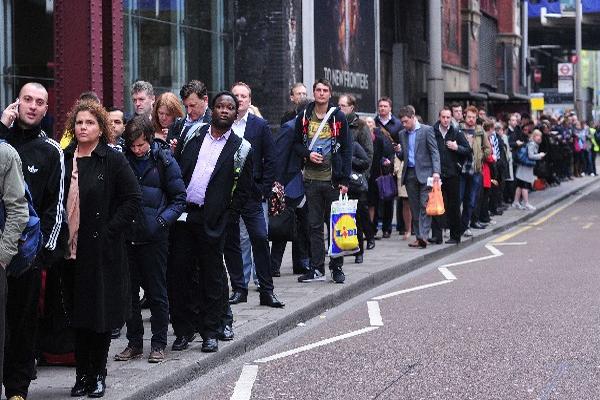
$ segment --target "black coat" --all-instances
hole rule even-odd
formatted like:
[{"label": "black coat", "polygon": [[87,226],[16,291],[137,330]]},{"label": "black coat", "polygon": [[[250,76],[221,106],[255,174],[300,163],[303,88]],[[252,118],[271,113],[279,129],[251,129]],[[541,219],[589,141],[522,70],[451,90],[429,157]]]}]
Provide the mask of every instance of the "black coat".
[{"label": "black coat", "polygon": [[[374,130],[373,151],[373,159],[369,176],[369,181],[374,183],[377,178],[382,175],[382,172],[389,173],[393,167],[393,163],[395,155],[392,142],[380,131],[380,127]],[[386,157],[391,163],[389,167],[383,167],[383,161]]]},{"label": "black coat", "polygon": [[[77,162],[79,174],[80,222],[78,235],[76,261],[74,267],[68,271],[72,282],[72,312],[71,321],[73,327],[90,329],[96,332],[107,332],[114,328],[121,327],[129,316],[131,302],[129,276],[123,232],[129,227],[140,207],[140,190],[135,176],[123,154],[110,148],[107,144],[100,143],[89,157],[79,158]],[[65,208],[70,187],[75,145],[71,145],[65,151]]]},{"label": "black coat", "polygon": [[[234,181],[234,156],[243,140],[231,131],[229,137],[217,160],[215,167],[206,190],[204,204],[204,225],[206,233],[210,238],[220,239],[225,232],[230,209],[239,212],[250,196],[252,189],[252,174],[253,170],[252,159],[252,150],[248,155],[239,176],[235,191],[232,193]],[[208,131],[209,125],[201,128],[198,135],[189,140],[185,147],[178,145],[174,155],[180,166],[184,183],[187,189],[190,183],[202,144]]]},{"label": "black coat", "polygon": [[[462,169],[462,165],[467,158],[472,155],[472,150],[462,131],[458,130],[451,123],[444,139],[439,129],[440,122],[437,122],[434,126],[435,135],[440,155],[441,171],[441,177],[454,177],[459,175]],[[458,148],[456,151],[450,150],[445,143],[449,141],[456,141]]]}]

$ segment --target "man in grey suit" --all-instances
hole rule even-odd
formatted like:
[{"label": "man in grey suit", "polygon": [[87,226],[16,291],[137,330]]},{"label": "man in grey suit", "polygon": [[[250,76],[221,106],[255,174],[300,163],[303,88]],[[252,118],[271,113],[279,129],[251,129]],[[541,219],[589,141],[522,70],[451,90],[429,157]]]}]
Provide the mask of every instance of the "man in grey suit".
[{"label": "man in grey suit", "polygon": [[412,215],[413,224],[416,234],[416,240],[408,245],[411,247],[420,248],[426,248],[431,224],[431,217],[426,214],[426,207],[430,190],[427,184],[427,179],[432,176],[435,182],[440,179],[440,158],[434,131],[431,126],[420,124],[415,115],[415,110],[411,105],[400,108],[398,115],[405,129],[400,132],[400,144],[396,149],[398,157],[403,160],[402,183],[406,186]]}]

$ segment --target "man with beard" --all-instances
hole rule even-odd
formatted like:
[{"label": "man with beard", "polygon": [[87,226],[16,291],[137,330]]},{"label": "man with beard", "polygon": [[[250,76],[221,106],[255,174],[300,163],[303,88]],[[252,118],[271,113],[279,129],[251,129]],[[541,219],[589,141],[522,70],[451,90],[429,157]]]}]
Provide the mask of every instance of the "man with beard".
[{"label": "man with beard", "polygon": [[[203,339],[202,352],[215,352],[219,349],[217,339],[221,332],[221,320],[228,307],[228,288],[223,259],[227,222],[232,211],[239,212],[248,199],[252,189],[252,155],[249,143],[232,132],[231,128],[236,117],[239,105],[235,96],[229,92],[219,92],[212,101],[213,114],[211,124],[201,127],[198,133],[186,143],[180,141],[174,154],[180,166],[187,193],[186,211],[180,218],[181,223],[172,232],[169,266],[179,266],[177,271],[170,271],[171,298],[170,303],[172,323],[176,338],[173,346],[182,351],[194,336],[195,330],[199,329]],[[199,273],[199,289],[190,283],[195,265]],[[199,310],[193,309],[193,304],[199,304]]]}]

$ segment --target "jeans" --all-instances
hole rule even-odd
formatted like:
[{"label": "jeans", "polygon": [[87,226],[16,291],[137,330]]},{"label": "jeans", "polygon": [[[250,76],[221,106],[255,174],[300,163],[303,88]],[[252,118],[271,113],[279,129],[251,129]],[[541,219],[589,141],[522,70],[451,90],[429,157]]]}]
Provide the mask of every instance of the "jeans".
[{"label": "jeans", "polygon": [[152,335],[151,348],[165,349],[167,342],[167,334],[169,319],[169,310],[166,281],[167,259],[168,248],[166,241],[137,245],[128,245],[127,249],[131,282],[132,308],[131,318],[127,322],[127,336],[130,347],[143,348],[143,338],[144,330],[139,299],[139,290],[142,286],[151,312],[151,327]]},{"label": "jeans", "polygon": [[[330,217],[331,203],[339,198],[339,189],[333,186],[329,181],[305,180],[305,191],[307,199],[307,206],[309,210],[310,242],[310,249],[311,255],[310,268],[324,273],[325,253],[324,226],[324,220],[329,221]],[[334,258],[330,258],[329,268],[340,268],[343,264],[343,257],[338,257]]]},{"label": "jeans", "polygon": [[483,185],[482,174],[480,173],[475,173],[472,175],[462,173],[460,180],[460,201],[463,205],[463,209],[461,217],[462,232],[466,231],[469,227],[473,211],[477,206],[480,191]]}]

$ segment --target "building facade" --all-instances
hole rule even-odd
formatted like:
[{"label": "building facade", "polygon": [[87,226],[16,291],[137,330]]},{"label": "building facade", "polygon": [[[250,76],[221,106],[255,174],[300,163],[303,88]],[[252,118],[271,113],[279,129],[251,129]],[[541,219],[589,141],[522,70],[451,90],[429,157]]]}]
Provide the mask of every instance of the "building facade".
[{"label": "building facade", "polygon": [[521,25],[520,0],[442,0],[442,21],[430,21],[427,1],[363,0],[277,0],[266,2],[233,0],[1,0],[0,5],[0,99],[4,107],[16,97],[18,88],[27,81],[37,80],[49,87],[50,110],[46,124],[49,131],[60,132],[68,111],[80,93],[87,90],[95,90],[106,106],[117,106],[131,112],[129,86],[139,78],[151,82],[158,93],[168,91],[178,92],[183,83],[191,79],[200,79],[208,85],[209,94],[227,88],[236,81],[246,81],[252,88],[253,102],[275,126],[289,106],[289,86],[302,80],[310,88],[315,79],[326,77],[334,83],[334,94],[351,93],[357,97],[360,112],[375,113],[377,99],[384,95],[392,98],[395,106],[412,103],[421,115],[427,115],[427,87],[429,23],[442,24],[445,100],[485,106],[491,114],[498,114],[513,106],[521,108],[526,101],[520,66]]}]

